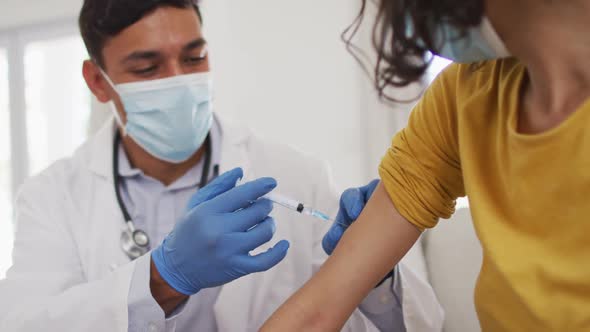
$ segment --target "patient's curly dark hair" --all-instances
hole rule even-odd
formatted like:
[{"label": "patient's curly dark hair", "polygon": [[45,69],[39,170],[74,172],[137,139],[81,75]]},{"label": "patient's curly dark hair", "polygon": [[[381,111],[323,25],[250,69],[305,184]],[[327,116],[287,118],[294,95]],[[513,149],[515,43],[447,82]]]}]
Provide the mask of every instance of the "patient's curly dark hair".
[{"label": "patient's curly dark hair", "polygon": [[[484,14],[484,0],[374,0],[377,7],[377,16],[373,30],[372,44],[377,53],[377,62],[373,73],[376,87],[382,98],[389,99],[383,91],[389,87],[404,87],[414,82],[419,81],[426,71],[432,59],[429,52],[437,52],[442,45],[436,45],[432,37],[435,28],[442,23],[447,23],[456,27],[463,32],[470,27],[477,26],[481,21]],[[350,27],[343,33],[342,37],[348,48],[359,62],[363,62],[359,57],[360,49],[351,42],[359,29],[367,12],[368,0],[362,0],[362,5],[359,15]],[[407,26],[412,23],[414,27],[412,35],[407,35]]]}]

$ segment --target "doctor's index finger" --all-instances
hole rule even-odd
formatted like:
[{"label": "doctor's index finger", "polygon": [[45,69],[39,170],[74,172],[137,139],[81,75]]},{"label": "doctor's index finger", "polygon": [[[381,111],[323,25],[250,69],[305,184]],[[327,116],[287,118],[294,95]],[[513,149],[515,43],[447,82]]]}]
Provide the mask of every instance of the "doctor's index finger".
[{"label": "doctor's index finger", "polygon": [[238,211],[232,212],[231,224],[230,229],[235,232],[245,232],[256,226],[266,219],[272,211],[274,206],[272,202],[266,199],[260,199],[253,203],[249,206]]},{"label": "doctor's index finger", "polygon": [[365,203],[368,202],[371,197],[376,189],[381,180],[378,179],[376,179],[372,181],[367,185],[360,190],[363,191],[365,196]]},{"label": "doctor's index finger", "polygon": [[217,212],[226,213],[234,212],[241,209],[248,207],[254,202],[271,191],[276,188],[277,184],[276,180],[272,178],[261,178],[236,187],[218,196],[211,201],[217,211]]},{"label": "doctor's index finger", "polygon": [[207,201],[211,200],[220,195],[235,187],[236,183],[243,177],[243,170],[240,168],[236,168],[221,175],[215,179],[210,183],[197,191],[191,198],[187,206],[187,210],[190,210],[199,205]]}]

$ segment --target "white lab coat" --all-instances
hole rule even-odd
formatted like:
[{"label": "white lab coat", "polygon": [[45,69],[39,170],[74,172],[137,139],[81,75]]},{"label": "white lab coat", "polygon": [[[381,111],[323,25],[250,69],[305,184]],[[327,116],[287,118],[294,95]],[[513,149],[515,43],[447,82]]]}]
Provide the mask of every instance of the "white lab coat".
[{"label": "white lab coat", "polygon": [[[120,238],[124,223],[114,193],[112,169],[112,147],[114,124],[110,123],[95,137],[78,150],[72,158],[58,162],[40,175],[29,180],[22,188],[16,204],[17,220],[13,265],[5,280],[0,282],[0,331],[126,331],[128,326],[128,294],[135,262],[131,262],[120,247]],[[286,260],[267,272],[250,275],[223,286],[214,309],[219,331],[256,331],[279,305],[308,280],[326,258],[321,246],[321,240],[330,225],[276,207],[273,215],[277,222],[276,239],[288,239],[292,244]],[[221,153],[221,173],[240,165],[248,177],[271,176],[277,178],[281,192],[301,199],[323,209],[336,211],[338,198],[331,190],[330,177],[324,164],[291,149],[262,140],[245,129],[222,120],[223,139]],[[408,331],[440,330],[442,323],[442,311],[431,288],[401,263],[400,270],[403,292],[404,317]],[[357,310],[347,325],[347,331],[373,331],[377,328]]]}]

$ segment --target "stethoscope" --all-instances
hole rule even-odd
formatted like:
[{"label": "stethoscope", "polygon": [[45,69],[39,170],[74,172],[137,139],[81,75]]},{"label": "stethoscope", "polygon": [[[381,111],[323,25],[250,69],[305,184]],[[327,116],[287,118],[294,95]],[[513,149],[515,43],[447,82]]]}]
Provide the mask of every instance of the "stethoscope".
[{"label": "stethoscope", "polygon": [[[124,218],[126,226],[121,235],[121,246],[123,251],[127,254],[130,259],[134,260],[148,253],[150,249],[150,239],[146,232],[140,229],[136,229],[133,221],[129,214],[127,209],[122,199],[120,189],[120,176],[118,172],[119,162],[119,147],[121,140],[121,135],[117,132],[114,142],[113,153],[113,171],[115,191],[118,204]],[[208,135],[205,142],[206,147],[205,156],[201,179],[199,186],[201,188],[205,186],[209,181],[209,173],[212,160],[212,146],[210,137]],[[213,172],[213,179],[219,175],[219,165],[215,165]]]}]

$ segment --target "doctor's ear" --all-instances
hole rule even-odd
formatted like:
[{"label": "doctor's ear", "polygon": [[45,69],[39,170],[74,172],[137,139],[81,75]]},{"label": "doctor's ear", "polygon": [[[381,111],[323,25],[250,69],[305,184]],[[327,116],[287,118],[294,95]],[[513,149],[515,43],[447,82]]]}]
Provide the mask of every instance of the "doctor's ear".
[{"label": "doctor's ear", "polygon": [[112,99],[113,92],[108,83],[104,78],[98,66],[94,61],[90,60],[86,60],[83,64],[83,75],[87,85],[99,102],[104,103],[111,101]]}]

